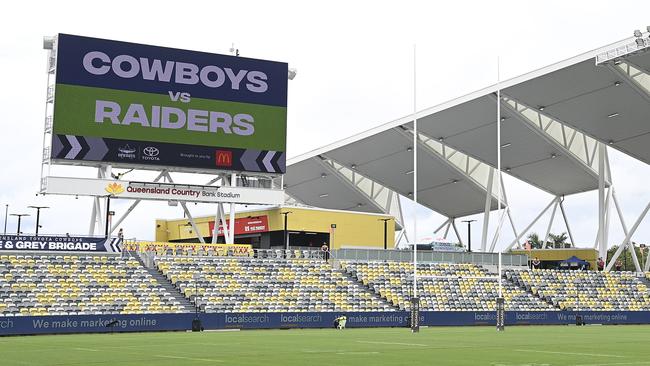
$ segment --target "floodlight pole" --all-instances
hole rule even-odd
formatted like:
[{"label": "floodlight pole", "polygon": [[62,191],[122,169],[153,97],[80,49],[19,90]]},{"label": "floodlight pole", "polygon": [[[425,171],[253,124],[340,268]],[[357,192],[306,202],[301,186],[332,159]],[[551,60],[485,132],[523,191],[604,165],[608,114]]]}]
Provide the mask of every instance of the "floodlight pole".
[{"label": "floodlight pole", "polygon": [[27,206],[30,208],[36,209],[37,211],[36,221],[35,234],[37,236],[39,235],[40,219],[40,210],[43,209],[47,209],[50,207],[44,206]]},{"label": "floodlight pole", "polygon": [[23,216],[31,216],[28,214],[11,214],[11,216],[15,216],[18,218],[17,225],[17,235],[20,235],[21,233],[20,229],[21,227],[21,220]]},{"label": "floodlight pole", "polygon": [[387,222],[391,220],[390,218],[385,218],[383,219],[379,219],[379,221],[383,221],[384,225],[383,224],[384,232],[384,239],[383,243],[384,247],[384,250],[387,250]]},{"label": "floodlight pole", "polygon": [[5,211],[4,228],[4,235],[8,234],[7,233],[7,229],[8,215],[8,210],[9,204],[6,204],[5,207]]},{"label": "floodlight pole", "polygon": [[282,215],[284,215],[284,240],[285,250],[289,250],[288,231],[288,215],[292,213],[292,211],[284,211],[286,212],[281,212]]},{"label": "floodlight pole", "polygon": [[105,237],[107,238],[109,237],[110,223],[110,202],[111,196],[109,195],[107,196],[106,197],[106,213],[105,232]]},{"label": "floodlight pole", "polygon": [[476,221],[478,220],[464,220],[461,222],[467,223],[467,227],[468,243],[468,252],[471,252],[471,223]]}]

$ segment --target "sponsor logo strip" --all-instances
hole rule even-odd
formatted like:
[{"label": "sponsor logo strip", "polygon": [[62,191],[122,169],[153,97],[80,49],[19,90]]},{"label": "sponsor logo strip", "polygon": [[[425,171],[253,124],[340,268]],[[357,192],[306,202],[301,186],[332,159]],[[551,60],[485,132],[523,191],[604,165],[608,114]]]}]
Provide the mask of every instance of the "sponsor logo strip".
[{"label": "sponsor logo strip", "polygon": [[286,160],[284,152],[272,151],[224,148],[213,148],[193,145],[143,142],[127,140],[92,138],[70,135],[53,135],[53,142],[52,159],[61,160],[91,160],[115,163],[156,165],[165,166],[190,167],[209,169],[221,169],[226,168],[239,171],[246,171],[283,174],[286,170]]}]

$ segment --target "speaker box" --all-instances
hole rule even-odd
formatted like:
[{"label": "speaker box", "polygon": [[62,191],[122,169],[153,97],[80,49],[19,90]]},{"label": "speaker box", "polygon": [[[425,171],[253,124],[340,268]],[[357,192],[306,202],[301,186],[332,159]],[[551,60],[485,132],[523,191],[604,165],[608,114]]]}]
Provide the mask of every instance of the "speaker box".
[{"label": "speaker box", "polygon": [[585,325],[585,322],[584,324],[583,319],[581,315],[577,315],[576,318],[576,324],[577,326],[581,326]]},{"label": "speaker box", "polygon": [[193,332],[197,332],[202,331],[202,324],[200,319],[194,319],[192,322],[192,330]]}]

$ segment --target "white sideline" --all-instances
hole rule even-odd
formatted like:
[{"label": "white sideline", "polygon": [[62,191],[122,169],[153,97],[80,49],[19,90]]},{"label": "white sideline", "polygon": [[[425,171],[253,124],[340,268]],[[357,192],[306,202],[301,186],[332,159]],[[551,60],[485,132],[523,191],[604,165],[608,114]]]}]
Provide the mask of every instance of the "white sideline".
[{"label": "white sideline", "polygon": [[588,364],[583,364],[569,365],[572,366],[606,366],[627,365],[650,365],[650,361],[637,361],[635,362],[612,363],[608,363]]},{"label": "white sideline", "polygon": [[358,343],[373,344],[392,345],[398,345],[413,346],[426,347],[429,346],[425,344],[409,343],[388,342],[368,341],[355,341]]},{"label": "white sideline", "polygon": [[180,356],[166,355],[153,355],[156,357],[163,358],[176,359],[180,359],[194,361],[215,362],[224,362],[223,360],[211,359],[197,358]]},{"label": "white sideline", "polygon": [[587,356],[600,357],[598,356],[604,357],[608,357],[623,358],[626,356],[618,355],[605,354],[587,353],[570,352],[550,351],[537,350],[527,349],[513,349],[513,351],[522,352],[546,353],[551,354],[559,354],[572,355]]}]

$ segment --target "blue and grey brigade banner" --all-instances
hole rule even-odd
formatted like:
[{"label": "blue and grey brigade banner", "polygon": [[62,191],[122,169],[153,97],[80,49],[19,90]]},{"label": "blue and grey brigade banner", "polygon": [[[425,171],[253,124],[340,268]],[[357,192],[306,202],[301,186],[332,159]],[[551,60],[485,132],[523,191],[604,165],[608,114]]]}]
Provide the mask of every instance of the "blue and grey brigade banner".
[{"label": "blue and grey brigade banner", "polygon": [[90,237],[66,236],[45,236],[15,235],[0,235],[0,252],[5,251],[21,251],[66,252],[88,252],[111,253],[117,253],[121,252],[121,244],[118,238]]}]

